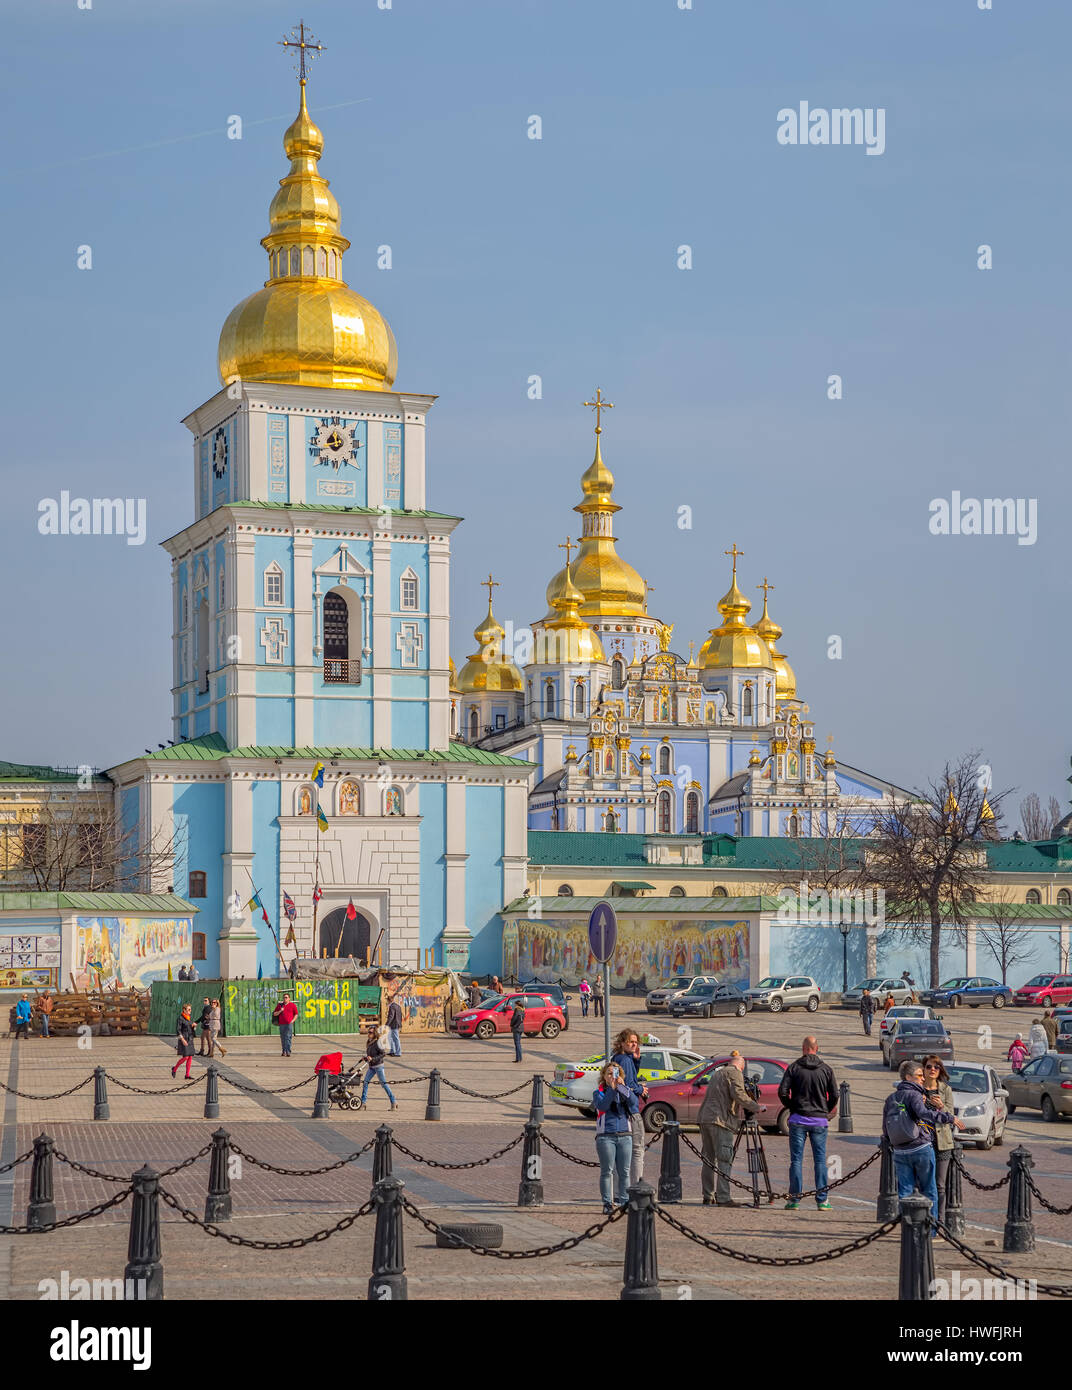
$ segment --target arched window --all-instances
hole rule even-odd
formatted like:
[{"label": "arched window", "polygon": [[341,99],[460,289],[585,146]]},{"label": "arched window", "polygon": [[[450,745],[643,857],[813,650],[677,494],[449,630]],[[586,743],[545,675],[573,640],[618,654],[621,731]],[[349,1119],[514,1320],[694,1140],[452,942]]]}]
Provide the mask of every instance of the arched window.
[{"label": "arched window", "polygon": [[660,774],[668,774],[672,771],[671,762],[671,750],[669,745],[661,745],[659,752],[659,765],[658,770]]},{"label": "arched window", "polygon": [[800,836],[800,820],[798,814],[794,813],[789,817],[788,826],[788,836],[795,838]]},{"label": "arched window", "polygon": [[751,718],[753,713],[753,693],[750,686],[745,686],[742,695],[742,718]]},{"label": "arched window", "polygon": [[457,708],[456,703],[452,702],[450,710],[450,733],[451,737],[455,737],[457,732]]},{"label": "arched window", "polygon": [[1042,900],[1040,891],[1036,889],[1029,889],[1026,895],[1026,903],[1033,905],[1040,905]]},{"label": "arched window", "polygon": [[669,896],[674,897],[682,897],[686,896],[685,889],[680,885],[673,885],[669,891]]},{"label": "arched window", "polygon": [[696,834],[699,830],[699,795],[695,792],[689,792],[686,797],[685,805],[686,815],[686,833]]},{"label": "arched window", "polygon": [[574,895],[574,891],[571,885],[567,883],[559,885],[557,892],[557,896],[562,897],[571,897]]},{"label": "arched window", "polygon": [[325,248],[320,247],[317,252],[317,274],[320,276],[326,276],[327,272],[327,256]]},{"label": "arched window", "polygon": [[226,606],[226,592],[225,571],[222,565],[219,570],[218,579],[218,611],[224,610]]},{"label": "arched window", "polygon": [[583,682],[578,682],[574,684],[573,693],[573,712],[574,716],[583,716],[585,713],[586,700],[585,699],[585,688]]},{"label": "arched window", "polygon": [[209,658],[210,638],[208,604],[205,598],[201,596],[196,609],[197,677],[202,691],[208,691],[209,671]]},{"label": "arched window", "polygon": [[206,953],[206,933],[196,931],[191,933],[191,956],[193,960],[204,960],[207,958]]},{"label": "arched window", "polygon": [[290,264],[289,273],[292,277],[300,275],[300,250],[296,247],[290,247]]},{"label": "arched window", "polygon": [[273,560],[266,568],[264,574],[264,606],[282,606],[284,602],[284,573],[280,565]]},{"label": "arched window", "polygon": [[1072,906],[1072,893],[1067,889],[1062,889],[1058,891],[1057,900],[1058,906]]},{"label": "arched window", "polygon": [[361,621],[360,598],[351,589],[335,588],[326,593],[323,602],[323,673],[325,681],[358,684],[361,680]]},{"label": "arched window", "polygon": [[624,688],[625,682],[624,676],[625,670],[625,665],[622,657],[616,655],[612,662],[612,689],[620,689]]},{"label": "arched window", "polygon": [[419,607],[419,583],[417,575],[412,568],[407,567],[400,578],[400,587],[399,606],[401,611],[417,611]]},{"label": "arched window", "polygon": [[609,832],[617,832],[619,829],[619,816],[613,811],[607,811],[605,819],[605,830]]},{"label": "arched window", "polygon": [[479,717],[477,709],[474,707],[470,709],[469,718],[469,737],[471,741],[476,741],[479,736]]},{"label": "arched window", "polygon": [[314,266],[313,249],[310,245],[303,248],[302,263],[302,272],[303,276],[312,276],[314,273]]},{"label": "arched window", "polygon": [[670,833],[672,829],[672,803],[670,791],[661,791],[657,799],[657,827],[659,833]]},{"label": "arched window", "polygon": [[313,807],[312,792],[311,788],[306,787],[301,789],[299,794],[297,815],[302,816],[311,815]]},{"label": "arched window", "polygon": [[400,816],[404,815],[402,792],[398,787],[390,787],[385,791],[384,806],[384,814],[388,816]]},{"label": "arched window", "polygon": [[546,716],[553,717],[555,713],[555,695],[554,684],[550,679],[545,682],[544,699],[544,711]]},{"label": "arched window", "polygon": [[721,885],[715,885],[712,889],[711,896],[723,898],[728,897],[727,889]]},{"label": "arched window", "polygon": [[206,889],[206,873],[202,871],[190,871],[188,881],[188,896],[190,899],[197,898],[204,898],[207,896]]}]

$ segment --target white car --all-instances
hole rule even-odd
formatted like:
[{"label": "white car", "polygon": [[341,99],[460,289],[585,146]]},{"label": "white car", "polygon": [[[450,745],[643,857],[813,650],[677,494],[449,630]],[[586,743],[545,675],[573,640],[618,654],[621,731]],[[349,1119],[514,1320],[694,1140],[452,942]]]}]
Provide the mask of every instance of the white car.
[{"label": "white car", "polygon": [[954,1131],[960,1143],[974,1143],[977,1149],[988,1149],[1003,1142],[1008,1113],[1007,1100],[1009,1092],[1003,1088],[995,1068],[987,1064],[951,1062],[945,1065],[954,1099],[954,1112],[965,1126],[964,1131]]},{"label": "white car", "polygon": [[813,1013],[819,1008],[821,993],[819,986],[812,977],[798,976],[765,977],[757,986],[744,991],[751,998],[755,1009],[769,1009],[773,1014],[792,1007],[803,1007]]},{"label": "white car", "polygon": [[879,1044],[881,1049],[883,1039],[891,1030],[891,1024],[898,1018],[913,1018],[931,1020],[935,1020],[939,1017],[929,1006],[913,1005],[899,1005],[890,1008],[880,1021]]},{"label": "white car", "polygon": [[651,1013],[668,1011],[671,1001],[680,997],[694,986],[698,987],[708,984],[716,986],[720,983],[716,976],[710,975],[694,976],[683,974],[675,976],[646,995],[646,1011]]}]

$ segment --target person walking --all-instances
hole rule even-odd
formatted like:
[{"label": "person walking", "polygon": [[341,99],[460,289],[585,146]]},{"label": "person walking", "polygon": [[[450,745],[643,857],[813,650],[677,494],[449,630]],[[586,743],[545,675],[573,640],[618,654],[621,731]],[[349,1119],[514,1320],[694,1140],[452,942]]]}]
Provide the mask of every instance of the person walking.
[{"label": "person walking", "polygon": [[591,997],[591,987],[586,978],[582,978],[579,985],[578,990],[580,997],[582,1013],[582,1017],[586,1018],[588,1016]]},{"label": "person walking", "polygon": [[625,1079],[625,1084],[636,1097],[638,1104],[637,1111],[631,1114],[632,1145],[629,1174],[629,1187],[635,1186],[643,1176],[645,1147],[643,1122],[639,1110],[639,1102],[648,1096],[648,1089],[639,1078],[640,1039],[634,1029],[623,1029],[614,1040],[612,1061],[620,1067]]},{"label": "person walking", "polygon": [[221,1056],[226,1056],[226,1050],[219,1041],[219,1035],[222,1023],[222,1011],[219,999],[212,999],[210,1005],[208,1024],[209,1047],[208,1054],[210,1060],[217,1049]]},{"label": "person walking", "polygon": [[15,1007],[15,1039],[17,1040],[21,1037],[29,1038],[29,1031],[32,1015],[32,1007],[27,994],[23,994]]},{"label": "person walking", "polygon": [[519,1063],[523,1060],[522,1053],[522,1043],[524,1027],[525,1009],[523,996],[518,996],[514,998],[510,1021],[510,1028],[513,1038],[515,1053],[514,1063]]},{"label": "person walking", "polygon": [[710,1073],[706,1093],[697,1116],[702,1139],[703,1164],[701,1170],[703,1204],[728,1207],[743,1205],[731,1198],[729,1181],[732,1167],[734,1142],[745,1118],[758,1112],[760,1104],[749,1096],[744,1085],[745,1058],[736,1049],[731,1053],[729,1062]]},{"label": "person walking", "polygon": [[41,1024],[41,1037],[50,1039],[50,1022],[54,1004],[47,988],[38,1002]]},{"label": "person walking", "polygon": [[281,1002],[276,1005],[272,1014],[272,1022],[278,1025],[283,1058],[291,1056],[293,1033],[293,1027],[298,1011],[289,993],[285,993]]},{"label": "person walking", "polygon": [[592,990],[592,1002],[594,1006],[594,1017],[605,1017],[604,988],[604,984],[602,972],[596,974],[595,980]]},{"label": "person walking", "polygon": [[1044,1056],[1048,1050],[1049,1046],[1047,1035],[1040,1019],[1035,1019],[1032,1024],[1029,1033],[1028,1041],[1030,1056],[1034,1059]]},{"label": "person walking", "polygon": [[1007,1052],[1007,1057],[1014,1072],[1019,1072],[1030,1055],[1028,1045],[1023,1039],[1022,1033],[1017,1033]]},{"label": "person walking", "polygon": [[[198,1020],[200,1031],[198,1053],[202,1056],[206,1055],[206,1045],[209,1041],[210,1030],[209,1026],[211,1011],[211,1000],[206,996],[203,1000],[203,1006]],[[210,1048],[207,1055],[211,1055]]]},{"label": "person walking", "polygon": [[604,1214],[612,1214],[616,1206],[625,1206],[628,1201],[628,1179],[633,1143],[631,1122],[638,1109],[637,1097],[626,1082],[623,1069],[615,1062],[607,1062],[601,1070],[599,1085],[593,1096],[593,1105],[597,1113],[595,1140],[600,1169],[599,1182]]},{"label": "person walking", "polygon": [[185,1059],[185,1073],[186,1079],[190,1079],[190,1069],[193,1055],[194,1031],[194,1026],[191,1020],[191,1008],[190,1004],[184,1004],[176,1024],[176,1049],[178,1054],[177,1061],[171,1069],[173,1080],[178,1069]]},{"label": "person walking", "polygon": [[[951,1127],[944,1123],[934,1123],[935,1164],[935,1181],[938,1205],[937,1217],[940,1223],[945,1224],[947,1189],[947,1177],[955,1146]],[[947,1072],[941,1060],[933,1055],[925,1058],[923,1064],[923,1088],[930,1106],[935,1110],[941,1110],[946,1113],[954,1113],[954,1099]]]},{"label": "person walking", "polygon": [[1041,1021],[1041,1025],[1046,1035],[1047,1041],[1047,1050],[1055,1049],[1058,1032],[1058,1026],[1051,1008],[1044,1011]]},{"label": "person walking", "polygon": [[833,1070],[819,1059],[817,1040],[809,1035],[802,1041],[802,1056],[785,1070],[778,1088],[779,1101],[790,1110],[788,1123],[790,1156],[789,1195],[785,1210],[798,1209],[803,1188],[803,1155],[806,1141],[811,1143],[814,1172],[815,1198],[818,1211],[829,1210],[826,1150],[829,1119],[836,1109],[839,1093]]},{"label": "person walking", "polygon": [[872,1032],[873,1016],[878,1006],[877,1001],[869,989],[865,988],[860,999],[859,1011],[865,1035],[870,1036]]},{"label": "person walking", "polygon": [[400,1032],[403,1020],[401,1006],[396,995],[389,1003],[386,1018],[387,1037],[389,1054],[393,1056],[401,1056]]},{"label": "person walking", "polygon": [[900,1083],[886,1099],[883,1112],[883,1132],[892,1146],[899,1199],[909,1196],[916,1189],[929,1198],[933,1216],[938,1217],[935,1152],[933,1130],[937,1123],[951,1124],[961,1131],[964,1125],[953,1113],[929,1106],[923,1087],[924,1072],[921,1063],[907,1060],[900,1065]]},{"label": "person walking", "polygon": [[368,1027],[365,1057],[367,1068],[358,1109],[366,1109],[366,1097],[371,1080],[375,1077],[380,1083],[390,1102],[390,1110],[397,1110],[397,1102],[387,1082],[384,1068],[385,1054],[379,1042],[379,1029],[375,1024]]}]

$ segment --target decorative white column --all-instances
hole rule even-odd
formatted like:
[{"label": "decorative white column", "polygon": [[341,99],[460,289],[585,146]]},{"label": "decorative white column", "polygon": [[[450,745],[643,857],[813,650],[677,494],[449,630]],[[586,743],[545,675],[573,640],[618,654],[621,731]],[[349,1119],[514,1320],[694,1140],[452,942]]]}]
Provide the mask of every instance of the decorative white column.
[{"label": "decorative white column", "polygon": [[243,912],[240,918],[231,916],[236,894],[243,906],[253,894],[247,872],[252,870],[254,856],[252,850],[251,779],[236,780],[233,776],[228,779],[225,789],[225,842],[233,848],[222,856],[223,924],[218,939],[221,978],[256,978],[258,934],[251,924],[248,913]]},{"label": "decorative white column", "polygon": [[289,606],[292,612],[292,643],[290,659],[294,669],[293,685],[294,703],[294,742],[296,747],[311,747],[314,743],[314,711],[313,688],[314,683],[312,594],[313,590],[312,556],[313,548],[312,538],[293,536],[291,540],[293,565]]}]

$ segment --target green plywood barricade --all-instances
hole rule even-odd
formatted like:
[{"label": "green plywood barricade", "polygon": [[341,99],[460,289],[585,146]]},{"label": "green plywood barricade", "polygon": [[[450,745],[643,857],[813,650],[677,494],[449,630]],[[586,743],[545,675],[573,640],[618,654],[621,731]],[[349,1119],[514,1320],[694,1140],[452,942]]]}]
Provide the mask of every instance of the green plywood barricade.
[{"label": "green plywood barricade", "polygon": [[294,1031],[322,1034],[352,1034],[360,1031],[369,1022],[381,1022],[381,988],[346,979],[298,980],[268,979],[254,980],[157,981],[153,984],[148,1032],[168,1035],[173,1033],[182,1003],[191,1003],[194,1021],[200,1016],[204,997],[220,998],[226,1036],[268,1035],[276,1030],[271,1018],[274,1007],[288,991],[299,1009]]}]

